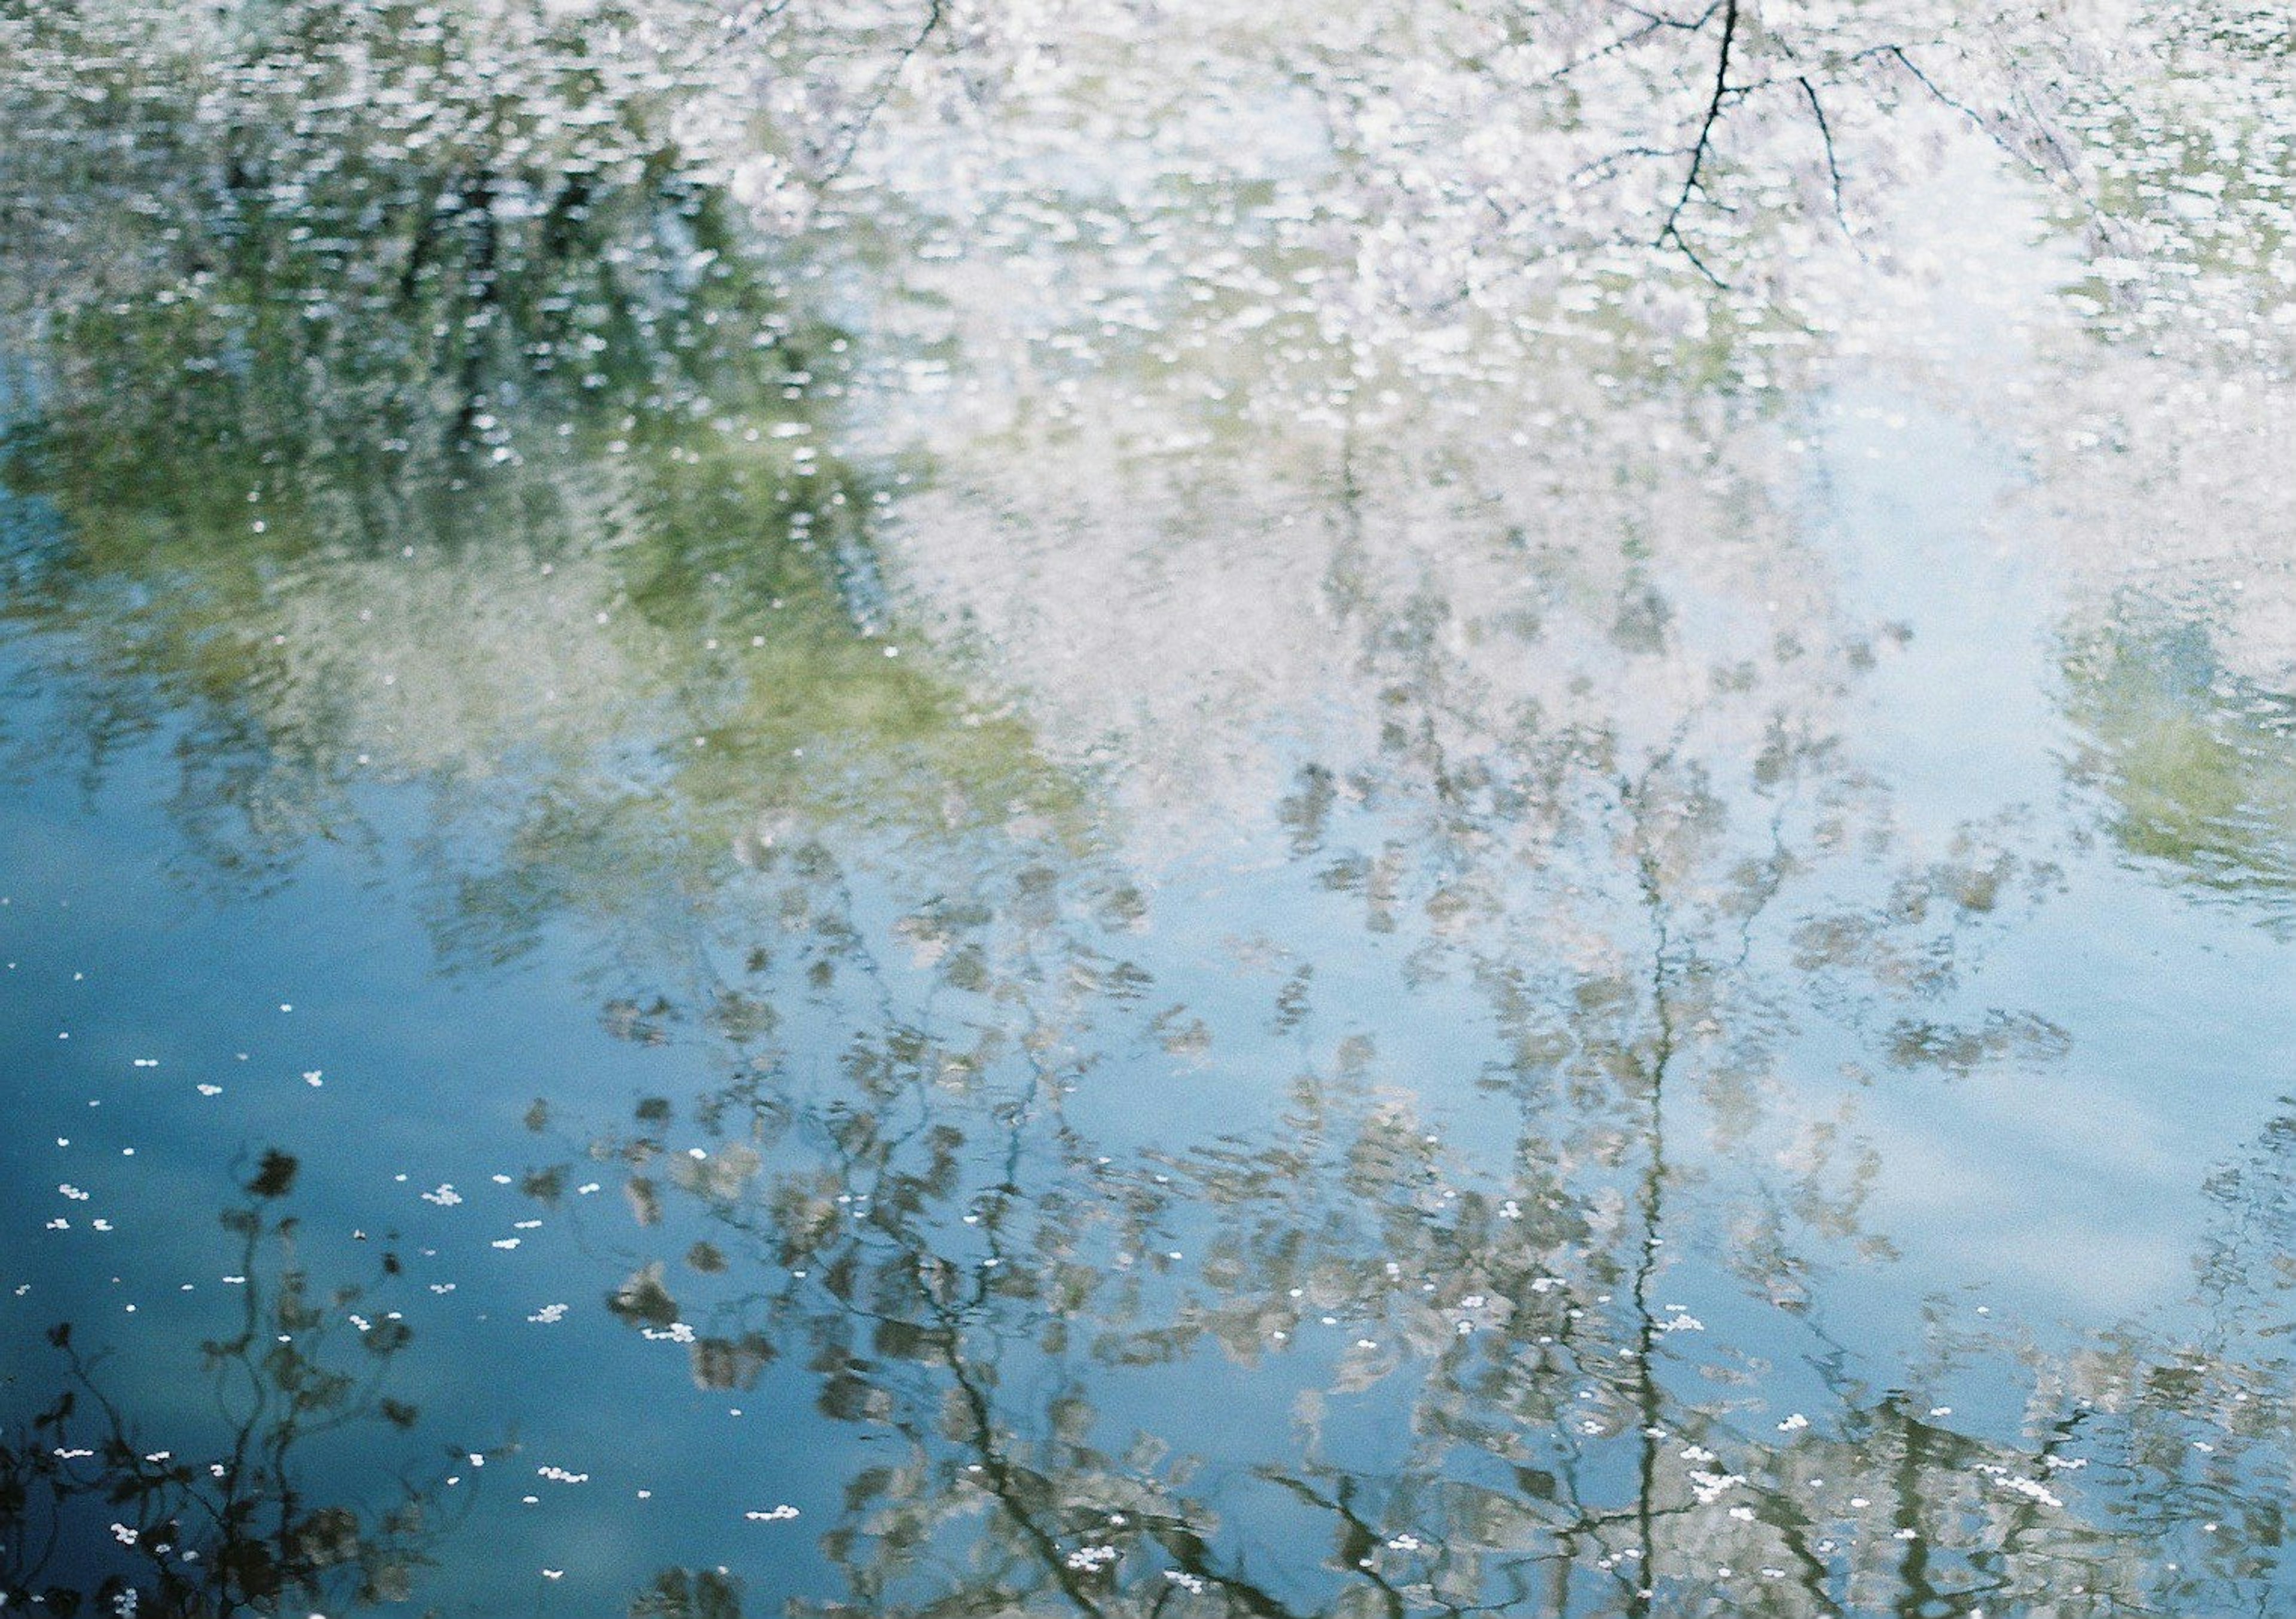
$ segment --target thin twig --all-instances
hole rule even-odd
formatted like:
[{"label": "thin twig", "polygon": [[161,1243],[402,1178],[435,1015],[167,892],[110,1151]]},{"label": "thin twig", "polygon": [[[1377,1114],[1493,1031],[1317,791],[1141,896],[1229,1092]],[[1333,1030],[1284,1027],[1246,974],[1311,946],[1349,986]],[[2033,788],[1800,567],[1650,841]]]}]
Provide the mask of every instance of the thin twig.
[{"label": "thin twig", "polygon": [[1904,46],[1886,45],[1856,52],[1849,60],[1879,55],[1894,61],[1938,102],[1968,119],[1993,145],[2060,192],[2079,204],[2095,225],[2103,232],[2112,222],[2109,215],[2079,181],[2073,159],[2036,115],[2032,121],[2059,154],[2062,168],[2055,171],[2010,140],[1997,125],[1972,106],[1950,95],[1912,60]]},{"label": "thin twig", "polygon": [[1808,77],[1803,75],[1798,80],[1813,113],[1823,144],[1836,219],[1846,236],[1852,234],[1845,210],[1842,176],[1830,125],[1816,87]]},{"label": "thin twig", "polygon": [[1669,28],[1693,33],[1702,32],[1725,4],[1725,0],[1713,0],[1695,20],[1687,20],[1669,16],[1620,0],[1620,8],[1648,21],[1652,26]]},{"label": "thin twig", "polygon": [[839,179],[851,164],[860,144],[911,61],[920,53],[943,24],[945,17],[945,0],[929,0],[925,20],[914,37],[900,50],[889,70],[882,76],[873,96],[852,127],[838,159],[819,176],[824,184]]},{"label": "thin twig", "polygon": [[1653,21],[1644,25],[1613,39],[1603,45],[1570,60],[1549,76],[1551,82],[1558,82],[1578,69],[1617,53],[1646,38],[1666,25],[1662,21]]}]

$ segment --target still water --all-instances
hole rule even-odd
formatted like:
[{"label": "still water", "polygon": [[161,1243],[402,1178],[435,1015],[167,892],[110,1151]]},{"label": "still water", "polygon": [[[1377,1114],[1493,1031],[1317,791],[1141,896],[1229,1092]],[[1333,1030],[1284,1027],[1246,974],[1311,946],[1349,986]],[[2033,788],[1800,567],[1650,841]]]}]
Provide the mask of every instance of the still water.
[{"label": "still water", "polygon": [[[713,60],[624,83],[547,27],[490,44],[409,7],[378,35],[291,5],[201,59],[124,4],[55,30],[0,4],[12,128],[0,328],[0,1594],[10,1611],[223,1615],[2204,1615],[2287,1610],[2296,1119],[2296,568],[2284,502],[2285,369],[2223,343],[2240,268],[2210,261],[2212,310],[2118,300],[2044,188],[1948,119],[1920,124],[1927,158],[1821,274],[1793,233],[1664,243],[1643,262],[1586,248],[1520,303],[1429,300],[1340,223],[1442,218],[1347,194],[1357,145],[1309,132],[1233,39],[1185,114],[1129,100],[1109,62],[960,127],[931,96],[847,88],[800,219],[752,173],[676,164],[663,121],[726,90]],[[2127,176],[2160,139],[2095,122],[2102,172]],[[1737,295],[1766,253],[1798,284]]]}]

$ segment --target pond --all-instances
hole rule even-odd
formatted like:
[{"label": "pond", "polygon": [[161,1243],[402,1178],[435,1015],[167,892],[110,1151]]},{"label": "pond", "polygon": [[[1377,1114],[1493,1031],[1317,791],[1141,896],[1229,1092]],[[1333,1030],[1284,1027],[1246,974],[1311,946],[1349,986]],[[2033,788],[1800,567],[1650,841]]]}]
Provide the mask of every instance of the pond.
[{"label": "pond", "polygon": [[2285,19],[2197,1],[2113,21],[2051,6],[2026,23],[1807,6],[1525,15],[1480,4],[722,5],[701,0],[236,0],[194,22],[148,0],[0,9],[0,1607],[112,1615],[2088,1615],[2282,1611],[2296,1370],[2296,536]]}]

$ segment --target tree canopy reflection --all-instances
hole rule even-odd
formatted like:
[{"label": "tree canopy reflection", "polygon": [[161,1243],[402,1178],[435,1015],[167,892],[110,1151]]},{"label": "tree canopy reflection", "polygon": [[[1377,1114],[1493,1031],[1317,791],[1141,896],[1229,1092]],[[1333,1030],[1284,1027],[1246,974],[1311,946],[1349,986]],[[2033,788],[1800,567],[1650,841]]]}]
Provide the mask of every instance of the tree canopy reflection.
[{"label": "tree canopy reflection", "polygon": [[69,1321],[48,1332],[61,1384],[52,1402],[0,1442],[0,1600],[69,1615],[93,1602],[109,1613],[191,1617],[282,1612],[295,1605],[406,1602],[435,1549],[465,1514],[448,1472],[467,1458],[432,1443],[386,1462],[422,1425],[419,1409],[387,1391],[390,1370],[414,1336],[389,1298],[399,1260],[383,1253],[370,1282],[323,1286],[298,1255],[298,1217],[285,1213],[299,1163],[275,1148],[255,1165],[242,1200],[220,1216],[234,1244],[237,1321],[199,1348],[200,1376],[212,1396],[212,1413],[177,1434],[156,1433],[106,1370],[106,1349],[86,1347]]},{"label": "tree canopy reflection", "polygon": [[[482,971],[562,928],[602,944],[601,1020],[625,1039],[701,1051],[717,1081],[606,1122],[540,1097],[528,1192],[550,1202],[586,1161],[618,1165],[632,1222],[604,1245],[595,1296],[612,1320],[682,1341],[697,1386],[731,1391],[800,1362],[827,1417],[882,1439],[822,1541],[845,1587],[800,1612],[1172,1614],[2218,1611],[2276,1588],[2286,1375],[2252,1231],[2280,1198],[2279,1126],[2210,1185],[2226,1222],[2201,1261],[2206,1332],[2138,1319],[2077,1340],[1938,1302],[1918,1336],[1867,1331],[1849,1280],[1891,1264],[1906,1238],[1870,1208],[1885,1159],[1862,1098],[2063,1060],[2068,1031],[1968,987],[1988,948],[2056,897],[2062,858],[2030,805],[1974,803],[1942,830],[1904,814],[1890,761],[1860,745],[1860,703],[1910,636],[1843,589],[1804,473],[1809,408],[1751,311],[1689,274],[1635,309],[1595,232],[1539,236],[1542,260],[1619,292],[1570,330],[1486,342],[1509,312],[1398,334],[1425,263],[1474,272],[1406,242],[1355,260],[1381,297],[1295,297],[1309,232],[1250,184],[1159,188],[1167,234],[1141,251],[1115,212],[1045,229],[1056,247],[1105,234],[1127,274],[1210,233],[1228,257],[1090,302],[1096,348],[1053,330],[1008,351],[1010,288],[953,269],[883,295],[919,325],[913,381],[967,371],[970,403],[912,446],[800,250],[746,232],[736,184],[685,153],[679,101],[725,86],[621,80],[533,8],[506,86],[455,33],[463,13],[286,6],[250,48],[222,39],[228,118],[209,121],[144,37],[27,195],[65,222],[103,295],[47,288],[7,429],[7,619],[88,766],[151,734],[176,745],[179,819],[226,885],[280,877],[311,838],[373,838],[366,797],[404,789],[420,803],[428,917],[447,960]],[[2164,658],[2104,639],[2076,647],[2068,689],[2133,848],[2270,886],[2275,780],[2254,743],[2280,733],[2260,688],[2241,717],[2159,687]],[[1705,157],[1718,91],[1659,159],[1664,240],[1718,282],[1765,250],[1730,215],[1759,200],[1760,166]],[[1829,65],[1765,101],[1807,178],[1833,138],[1824,102],[1869,39],[1734,31],[1734,5],[1678,29],[1706,47]],[[1374,118],[1319,37],[1300,64],[1357,184],[1453,103],[1392,85],[1414,118]],[[1444,77],[1468,103],[1578,70],[1492,17],[1459,17]],[[291,1525],[258,1599],[332,1578],[389,1596],[365,1559]],[[633,1613],[735,1613],[741,1590],[700,1546]],[[1606,71],[1689,85],[1657,27],[1594,45]],[[136,161],[117,194],[76,192],[117,112]],[[1226,907],[1190,861],[1240,847],[1256,903]],[[1620,145],[1628,125],[1550,112],[1582,144]],[[1456,226],[1417,171],[1390,168],[1397,190]]]}]

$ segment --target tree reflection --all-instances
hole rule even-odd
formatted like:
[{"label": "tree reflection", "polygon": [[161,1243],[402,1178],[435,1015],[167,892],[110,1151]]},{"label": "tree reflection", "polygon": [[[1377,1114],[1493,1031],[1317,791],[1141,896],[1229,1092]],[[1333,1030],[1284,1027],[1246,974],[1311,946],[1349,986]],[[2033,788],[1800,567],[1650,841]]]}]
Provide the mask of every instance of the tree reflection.
[{"label": "tree reflection", "polygon": [[[63,720],[91,770],[177,718],[178,816],[234,884],[278,872],[308,838],[361,838],[360,783],[415,779],[435,792],[440,822],[512,822],[503,871],[463,870],[455,838],[435,839],[441,935],[474,961],[516,953],[582,870],[621,891],[574,880],[585,907],[640,906],[659,879],[657,789],[674,777],[691,840],[712,859],[815,803],[898,805],[929,827],[1063,790],[1029,764],[1025,734],[898,646],[865,516],[885,495],[877,478],[822,446],[845,388],[847,340],[791,291],[803,268],[757,230],[679,128],[693,110],[639,59],[603,51],[598,26],[511,9],[290,6],[211,39],[134,32],[97,53],[85,31],[141,14],[63,12],[20,23],[32,43],[5,85],[40,135],[26,205],[59,209],[134,285],[31,288],[39,330],[0,450],[10,492],[4,614],[78,707]],[[89,105],[135,104],[131,146],[171,181],[141,203],[79,184],[123,139]],[[176,54],[205,49],[231,115],[216,118]],[[124,83],[79,95],[74,65],[89,55]],[[222,171],[220,196],[187,183],[184,164]],[[368,80],[382,113],[371,119],[352,93]]]},{"label": "tree reflection", "polygon": [[[820,1145],[785,1173],[742,1146],[741,1109],[709,1123],[734,1139],[672,1177],[714,1222],[709,1258],[672,1296],[658,1264],[642,1280],[657,1322],[689,1321],[695,1379],[713,1386],[743,1341],[808,1353],[825,1412],[902,1441],[903,1457],[856,1476],[828,1547],[849,1572],[850,1611],[966,1614],[1039,1603],[1092,1612],[1404,1612],[1535,1604],[1544,1612],[1939,1612],[2209,1608],[2268,1572],[2270,1474],[2187,1479],[2188,1458],[2234,1447],[2210,1405],[2270,1400],[2285,1367],[2125,1329],[2112,1348],[2066,1359],[1940,1319],[1926,1361],[1879,1385],[1828,1329],[1824,1300],[1794,1299],[1792,1330],[1725,1335],[1664,1298],[1662,1162],[1612,1205],[1552,1178],[1463,1189],[1444,1153],[1361,1072],[1304,1076],[1280,1148],[1206,1149],[1127,1171],[1088,1157],[1041,1098],[1004,1098],[987,1116],[943,1100],[925,1146],[841,1107],[808,1122]],[[2013,1435],[1930,1402],[1974,1369],[2027,1386]],[[1223,1432],[1234,1389],[1292,1410],[1275,1453]],[[2246,1515],[2236,1555],[2181,1566],[2161,1549],[2186,1543]],[[1797,1340],[1806,1410],[1792,1410],[1764,1385],[1785,1369],[1760,1352]],[[663,1115],[598,1151],[652,1162]],[[1568,1148],[1531,1136],[1521,1149],[1567,1164]],[[1341,1324],[1314,1348],[1318,1316]]]},{"label": "tree reflection", "polygon": [[2081,638],[2068,652],[2069,715],[2084,732],[2086,744],[2073,768],[2075,778],[2102,793],[2112,837],[2130,854],[2194,887],[2243,901],[2284,931],[2289,925],[2288,892],[2296,886],[2296,701],[2224,667],[2203,622],[2161,620],[2160,610],[2131,606],[2111,626]]},{"label": "tree reflection", "polygon": [[673,1568],[660,1573],[652,1587],[634,1598],[627,1610],[632,1619],[742,1619],[741,1584],[720,1571]]},{"label": "tree reflection", "polygon": [[[1037,879],[980,859],[972,895],[903,920],[922,980],[877,960],[826,848],[791,850],[779,907],[799,955],[772,971],[827,1025],[747,1051],[756,1078],[702,1100],[694,1124],[718,1144],[676,1157],[666,1101],[589,1150],[629,1163],[641,1225],[660,1222],[668,1188],[691,1196],[713,1222],[674,1287],[666,1260],[644,1262],[612,1304],[660,1331],[685,1323],[696,1382],[720,1387],[803,1345],[828,1414],[901,1436],[907,1460],[856,1477],[831,1547],[867,1612],[976,1612],[1037,1600],[1093,1611],[1375,1612],[1540,1600],[1555,1611],[1657,1612],[1653,1604],[1761,1600],[1781,1611],[1842,1612],[1857,1589],[1903,1589],[1912,1603],[2027,1599],[2076,1556],[2101,1590],[2140,1578],[2121,1543],[2085,1525],[2050,1482],[2062,1432],[2022,1445],[1953,1428],[1906,1392],[1863,1387],[1823,1325],[1814,1271],[1829,1247],[1858,1240],[1859,1149],[1818,1131],[1797,1180],[1764,1187],[1723,1251],[1757,1300],[1786,1317],[1702,1353],[1707,1326],[1666,1296],[1672,1241],[1701,1242],[1734,1204],[1669,1164],[1669,1132],[1697,1118],[1742,1141],[1761,1127],[1757,1076],[1774,1057],[1791,983],[1749,977],[1750,935],[1781,879],[1759,863],[1733,883],[1701,883],[1729,818],[1710,781],[1672,748],[1621,776],[1598,745],[1579,808],[1627,860],[1617,957],[1595,971],[1477,969],[1516,1053],[1491,1076],[1520,1109],[1521,1132],[1506,1157],[1446,1149],[1423,1131],[1412,1094],[1382,1085],[1375,1042],[1355,1035],[1294,1081],[1281,1120],[1118,1165],[1080,1133],[1063,1100],[1130,1025],[1144,1035],[1201,1020],[1145,1013],[1176,986],[1065,1003],[1056,985],[1121,982],[1093,937],[1088,871]],[[1995,912],[2015,863],[1977,843],[1897,881],[1889,910],[1861,922],[1889,1004],[1949,983],[1955,935]],[[1283,1456],[1238,1448],[1191,1408],[1247,1377],[1258,1400],[1292,1407]],[[1763,1426],[1765,1358],[1785,1351],[1818,1363],[1836,1404]],[[1332,1411],[1355,1401],[1389,1413],[1374,1456],[1324,1438]],[[1294,847],[1318,857],[1337,828],[1309,772]],[[1787,958],[1807,977],[1843,977],[1854,963],[1793,932]],[[797,1083],[803,1049],[843,1051],[838,1082]],[[1268,1522],[1332,1552],[1314,1564],[1264,1544]],[[1289,975],[1272,1010],[1296,1024],[1313,998]],[[1102,1410],[1160,1413],[1128,1440]],[[1693,1210],[1686,1239],[1669,1221],[1685,1194]],[[988,1507],[988,1547],[967,1526]]]},{"label": "tree reflection", "polygon": [[[703,1051],[720,1082],[604,1126],[542,1101],[531,1195],[557,1198],[583,1156],[620,1165],[633,1222],[597,1291],[614,1320],[683,1345],[697,1386],[735,1391],[799,1361],[825,1416],[882,1439],[823,1542],[846,1588],[818,1612],[1324,1615],[2212,1611],[2278,1576],[2268,1423],[2287,1381],[2276,1353],[2126,1326],[2072,1353],[1939,1308],[1917,1344],[1860,1335],[1841,1284],[1896,1251],[1868,1206],[1884,1161],[1858,1101],[1877,1074],[1923,1084],[2063,1056],[2070,1036],[2034,1011],[1965,996],[1971,962],[2056,888],[2055,852],[2028,811],[1977,804],[1943,834],[1910,828],[1856,733],[1861,692],[1910,632],[1859,618],[1802,503],[1793,406],[1745,380],[1774,362],[1705,305],[1481,345],[1482,323],[1428,336],[1307,298],[1292,215],[1189,195],[1171,239],[1231,233],[1218,262],[1143,280],[1075,375],[1041,343],[931,436],[936,464],[840,454],[851,339],[805,311],[806,262],[743,232],[732,186],[688,157],[660,88],[618,81],[537,9],[506,87],[446,20],[294,4],[227,62],[229,118],[111,82],[33,194],[120,264],[135,297],[55,295],[9,452],[8,617],[90,760],[154,733],[176,745],[180,818],[233,884],[283,871],[310,838],[364,836],[362,781],[417,789],[428,920],[450,961],[496,965],[562,927],[603,942],[611,1033]],[[219,1506],[195,1473],[152,1472],[108,1405],[98,1456],[128,1468],[135,1546],[183,1548],[194,1507],[258,1552],[206,1549],[176,1605],[384,1589],[422,1523],[306,1512],[285,1454],[323,1423],[395,1408],[255,1340],[317,1326],[298,1281],[220,1352],[252,1403]],[[2099,645],[2075,662],[2132,838],[2190,859],[2263,794],[2245,732],[2165,736],[2144,658]],[[1734,40],[1793,66],[1796,41],[1717,10],[1679,29],[1725,56],[1669,173],[1662,237],[1693,257],[1753,171],[1707,168]],[[159,213],[76,193],[119,106]],[[700,1566],[662,1573],[634,1614],[736,1614],[738,1584]],[[47,1467],[70,1405],[10,1457],[63,1513],[119,1482]],[[961,348],[997,355],[1003,284],[931,288]],[[1207,846],[1254,883],[1241,914],[1187,874]],[[1775,87],[1810,159],[1832,83]],[[2237,1312],[2250,1250],[2225,1247],[2207,1288]],[[1603,60],[1679,84],[1631,31]],[[1507,62],[1552,92],[1569,64],[1533,50]],[[1363,109],[1319,58],[1309,89]],[[2252,1213],[2264,1167],[2218,1189]]]},{"label": "tree reflection", "polygon": [[[631,1165],[642,1222],[687,1240],[672,1188],[709,1220],[678,1279],[665,1255],[637,1261],[617,1309],[689,1333],[696,1381],[739,1384],[773,1353],[807,1355],[828,1414],[900,1438],[904,1460],[857,1475],[829,1546],[860,1612],[1394,1612],[1536,1604],[1545,1612],[1956,1612],[2207,1603],[2221,1574],[2159,1567],[2153,1541],[2188,1533],[2176,1489],[2151,1470],[2150,1404],[2098,1398],[2087,1368],[1940,1317],[1923,1363],[1883,1378],[1828,1321],[1829,1271],[1890,1254],[1861,1214],[1876,1156],[1849,1117],[1807,1113],[1771,1076],[1800,1026],[1821,1017],[1857,1032],[1872,1067],[1947,1075],[2062,1054],[2064,1032],[2013,1009],[1957,1022],[1946,1011],[1975,950],[2055,886],[2009,815],[1969,823],[1934,853],[1897,854],[1883,788],[1821,724],[1833,690],[1873,660],[1856,637],[1732,660],[1664,630],[1640,637],[1606,689],[1589,658],[1510,751],[1463,764],[1487,691],[1454,660],[1494,641],[1412,632],[1413,612],[1357,584],[1349,613],[1384,708],[1374,751],[1341,770],[1305,765],[1280,817],[1292,861],[1406,951],[1414,987],[1469,983],[1503,1041],[1483,1079],[1514,1111],[1510,1150],[1433,1141],[1375,1032],[1343,1034],[1316,982],[1341,953],[1270,940],[1269,1027],[1313,1033],[1280,1119],[1190,1131],[1117,1161],[1071,1114],[1070,1093],[1153,1078],[1128,1049],[1199,1061],[1242,1036],[1198,966],[1131,961],[1108,874],[988,839],[910,915],[857,904],[828,825],[760,863],[783,886],[744,1001],[804,1013],[742,1048],[742,1082],[701,1100],[692,1124],[713,1147],[679,1159],[666,1103],[589,1149]],[[1613,604],[1652,598],[1631,577],[1620,592],[1554,591],[1541,633],[1618,642]],[[2020,1416],[1957,1423],[1938,1396],[1973,1373],[2026,1390]],[[1291,1417],[1280,1436],[1221,1431],[1229,1392]],[[2131,1331],[2133,1366],[2174,1364],[2186,1350]],[[1715,1302],[1708,1266],[1736,1274],[1745,1298]],[[1423,579],[1417,608],[1440,624],[1448,601]],[[841,1052],[835,1077],[798,1077],[824,1051]],[[2099,1457],[2117,1464],[2112,1490],[2084,1490]]]},{"label": "tree reflection", "polygon": [[390,1435],[412,1435],[422,1422],[418,1409],[385,1392],[390,1370],[414,1339],[399,1312],[385,1306],[398,1260],[385,1253],[370,1284],[322,1287],[299,1258],[296,1216],[283,1213],[299,1166],[291,1156],[268,1150],[221,1225],[236,1241],[237,1320],[200,1350],[214,1412],[165,1447],[105,1370],[106,1352],[84,1350],[69,1321],[47,1333],[63,1372],[55,1399],[0,1443],[0,1600],[69,1615],[93,1602],[108,1613],[204,1616],[406,1600],[436,1548],[462,1519],[469,1492],[450,1496],[449,1463],[385,1463]]},{"label": "tree reflection", "polygon": [[[1883,1379],[1828,1323],[1829,1273],[1889,1254],[1862,1211],[1876,1155],[1849,1112],[1810,1108],[1774,1077],[1799,1030],[1838,1020],[1872,1067],[1948,1074],[2062,1044],[2014,1010],[1956,1022],[1948,1000],[1971,951],[2052,886],[2005,819],[1972,822],[1941,850],[1897,841],[1882,784],[1838,736],[1833,715],[1878,651],[1860,627],[1827,622],[1816,565],[1756,487],[1726,491],[1757,524],[1743,572],[1701,573],[1689,527],[1547,544],[1525,565],[1519,526],[1482,514],[1426,557],[1395,547],[1419,463],[1354,446],[1327,506],[1318,594],[1365,724],[1302,750],[1271,826],[1279,879],[1324,907],[1323,930],[1271,926],[1241,976],[1158,942],[1153,886],[1078,814],[1086,789],[900,640],[870,588],[866,480],[788,449],[812,416],[758,400],[730,428],[652,416],[611,462],[504,462],[460,512],[528,513],[537,543],[459,546],[445,528],[341,529],[288,509],[253,539],[155,520],[56,446],[101,439],[112,406],[94,388],[53,398],[36,456],[78,549],[29,556],[20,616],[53,634],[141,600],[160,632],[81,688],[138,714],[185,700],[250,740],[194,740],[186,808],[242,816],[219,849],[267,842],[255,804],[348,806],[355,748],[441,792],[434,895],[439,936],[461,960],[500,959],[561,918],[600,928],[621,955],[604,1021],[633,1042],[699,1043],[729,1077],[705,1097],[654,1100],[584,1150],[622,1164],[638,1234],[607,1307],[634,1329],[684,1338],[695,1383],[731,1390],[801,1358],[825,1414],[893,1440],[896,1460],[853,1475],[826,1548],[864,1612],[1384,1613],[1530,1604],[1564,1614],[2034,1607],[2075,1568],[2098,1611],[2159,1596],[2141,1539],[2064,1480],[2087,1419],[2054,1367],[1939,1327],[1930,1364]],[[1408,1041],[1329,988],[1361,937],[1398,946],[1398,994],[1462,993],[1479,1032],[1466,1045],[1498,1132],[1447,1143],[1397,1068]],[[1119,1143],[1071,1101],[1260,1047],[1258,1027],[1293,1042],[1295,1067],[1271,1114]],[[493,655],[469,643],[472,608],[506,635],[534,616],[613,654],[608,673],[579,676],[529,639],[517,647],[590,701],[579,716],[453,705]],[[2022,1421],[1956,1427],[1929,1394],[1972,1365],[2032,1386]],[[673,1570],[637,1611],[730,1612],[731,1586]],[[1815,607],[1794,632],[1734,609],[1750,592],[1788,586]],[[1666,488],[1711,474],[1697,453],[1618,462]],[[1537,592],[1503,613],[1476,608],[1500,567],[1528,568]],[[377,644],[357,609],[381,599],[422,629]],[[1266,985],[1247,1014],[1221,1002],[1235,977]],[[229,489],[247,469],[226,457],[194,481]],[[237,751],[245,770],[227,789],[201,773]],[[572,1164],[536,1170],[537,1197],[563,1187]],[[160,536],[106,554],[106,532]]]}]

